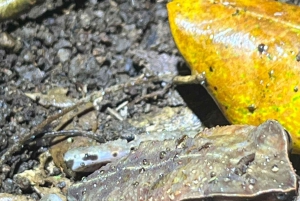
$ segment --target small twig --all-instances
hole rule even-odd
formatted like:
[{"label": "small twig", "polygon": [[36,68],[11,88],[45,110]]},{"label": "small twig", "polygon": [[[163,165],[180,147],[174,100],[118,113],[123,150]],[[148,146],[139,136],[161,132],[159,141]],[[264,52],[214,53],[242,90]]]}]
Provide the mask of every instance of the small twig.
[{"label": "small twig", "polygon": [[128,101],[124,101],[123,103],[118,106],[115,110],[118,111],[120,110],[124,107],[129,103]]},{"label": "small twig", "polygon": [[[184,76],[171,76],[172,83],[168,83],[162,90],[156,91],[149,94],[143,95],[143,96],[138,98],[131,103],[131,104],[135,104],[145,99],[154,98],[158,96],[163,96],[173,84],[181,85],[188,84],[200,84],[204,86],[206,86],[206,78],[204,73],[200,74]],[[169,75],[165,78],[170,79]]]},{"label": "small twig", "polygon": [[96,133],[89,131],[71,130],[61,130],[63,131],[58,131],[48,132],[44,133],[44,134],[42,138],[51,138],[63,136],[68,137],[82,136],[85,137],[95,140],[98,142],[103,142],[103,140],[101,140],[99,135]]},{"label": "small twig", "polygon": [[111,115],[113,116],[120,121],[123,121],[124,120],[120,114],[116,111],[113,109],[109,107],[108,106],[107,110],[110,114]]},{"label": "small twig", "polygon": [[180,76],[175,76],[173,79],[173,83],[176,84],[180,85],[187,84],[200,84],[204,86],[206,85],[206,79],[205,74],[196,74],[196,75]]},{"label": "small twig", "polygon": [[[88,103],[90,102],[94,102],[96,100],[101,100],[102,102],[102,99],[105,93],[110,93],[115,92],[122,89],[141,84],[142,83],[156,81],[160,79],[157,77],[153,77],[148,79],[143,76],[145,75],[141,75],[141,76],[137,78],[131,79],[127,82],[122,84],[112,86],[108,88],[103,91],[98,91],[94,92],[88,96],[79,100],[76,104],[70,107],[65,109],[61,112],[57,114],[53,115],[49,117],[29,132],[24,135],[22,135],[18,141],[6,150],[3,154],[0,159],[0,168],[5,163],[6,163],[9,158],[10,157],[16,152],[20,150],[23,146],[23,145],[27,143],[31,140],[35,139],[37,135],[43,134],[46,127],[54,121],[61,117],[62,117],[71,111],[79,107],[83,104],[86,103],[87,107],[84,107],[85,110],[90,108],[95,107],[95,105],[91,106],[92,105]],[[71,115],[63,121],[66,122],[71,119],[74,118],[74,115]],[[83,135],[78,132],[73,132],[74,134]],[[91,133],[87,133],[88,137],[93,135]],[[56,129],[60,129],[61,127],[60,126]]]},{"label": "small twig", "polygon": [[161,90],[152,92],[152,93],[144,95],[140,97],[135,100],[134,100],[132,104],[135,104],[145,99],[154,98],[159,96],[162,97],[168,90],[172,85],[173,84],[169,83]]},{"label": "small twig", "polygon": [[60,130],[72,119],[77,116],[93,109],[93,104],[91,102],[87,102],[86,104],[76,107],[76,110],[73,110],[67,113],[61,118],[59,123],[54,129],[54,131],[56,131]]},{"label": "small twig", "polygon": [[62,111],[61,113],[56,114],[49,117],[37,126],[34,128],[28,133],[20,137],[19,141],[15,142],[12,146],[7,149],[5,153],[1,156],[0,161],[0,167],[6,162],[8,158],[21,149],[24,144],[30,140],[35,138],[38,134],[42,133],[45,127],[55,120],[59,118],[70,111],[74,109],[79,105],[82,103],[79,103],[75,105]]}]

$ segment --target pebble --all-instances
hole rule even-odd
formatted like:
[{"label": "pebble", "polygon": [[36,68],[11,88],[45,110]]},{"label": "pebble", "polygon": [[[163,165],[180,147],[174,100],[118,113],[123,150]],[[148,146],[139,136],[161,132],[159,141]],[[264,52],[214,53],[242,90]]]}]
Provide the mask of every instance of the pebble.
[{"label": "pebble", "polygon": [[39,200],[42,201],[63,201],[62,198],[61,199],[58,195],[54,194],[48,194],[44,196]]},{"label": "pebble", "polygon": [[48,46],[50,46],[55,42],[56,38],[52,33],[48,32],[39,32],[37,37],[38,37],[43,40],[44,44]]},{"label": "pebble", "polygon": [[92,21],[94,16],[90,13],[83,13],[80,17],[80,23],[81,25],[84,29],[88,29],[90,27],[91,21]]},{"label": "pebble", "polygon": [[60,62],[63,63],[64,63],[70,59],[71,55],[71,51],[69,49],[61,48],[63,49],[59,49],[57,53],[57,55],[59,59]]},{"label": "pebble", "polygon": [[17,40],[14,38],[9,34],[5,32],[1,33],[0,34],[0,47],[1,49],[5,49],[9,51],[11,51],[15,53],[19,51],[22,47],[22,43],[18,40]]},{"label": "pebble", "polygon": [[71,45],[70,41],[64,39],[60,39],[54,46],[54,48],[58,50],[62,48],[71,48],[72,47],[72,43]]},{"label": "pebble", "polygon": [[[158,23],[152,15],[149,19],[143,17],[150,12],[153,16],[157,10],[155,1],[144,0],[131,2],[121,0],[111,1],[101,1],[91,0],[69,4],[61,0],[51,0],[44,6],[31,11],[37,11],[37,15],[26,13],[19,19],[3,23],[0,35],[0,66],[2,70],[0,93],[4,98],[0,103],[0,128],[1,132],[0,139],[1,144],[0,149],[4,150],[19,139],[21,135],[29,132],[40,123],[49,115],[47,110],[37,102],[29,99],[19,92],[47,92],[50,86],[63,86],[70,89],[70,96],[78,98],[80,94],[75,89],[75,82],[87,86],[89,91],[93,91],[119,83],[120,76],[125,76],[124,82],[131,76],[136,76],[144,66],[132,61],[133,54],[128,49],[136,50],[137,45],[146,50],[145,39],[149,33],[150,25]],[[2,174],[2,192],[11,192],[15,194],[20,191],[19,187],[15,187],[6,177],[19,170],[12,166],[6,166]],[[27,157],[25,163],[17,163],[22,171],[33,166]],[[129,108],[128,111],[124,110],[124,116],[135,110]],[[117,98],[122,100],[126,95],[119,93]],[[142,17],[141,26],[137,27],[136,22]],[[31,196],[40,197],[36,193],[32,192]],[[37,19],[31,20],[36,16],[41,16]],[[59,10],[52,11],[55,7]],[[160,9],[166,9],[163,5]],[[167,21],[163,21],[166,26]],[[135,90],[136,94],[140,90]]]},{"label": "pebble", "polygon": [[26,52],[23,57],[24,61],[29,63],[34,61],[35,57],[30,51],[26,51]]}]

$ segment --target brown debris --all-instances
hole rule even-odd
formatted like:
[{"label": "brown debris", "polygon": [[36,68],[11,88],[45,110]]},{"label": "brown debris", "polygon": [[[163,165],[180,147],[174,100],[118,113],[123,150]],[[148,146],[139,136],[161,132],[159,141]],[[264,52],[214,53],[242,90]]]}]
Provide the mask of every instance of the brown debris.
[{"label": "brown debris", "polygon": [[227,126],[208,129],[194,138],[186,138],[180,141],[180,145],[177,140],[168,140],[163,142],[153,141],[142,143],[139,148],[131,153],[127,158],[103,167],[91,175],[85,180],[76,184],[69,188],[68,200],[96,200],[100,197],[104,200],[146,200],[158,199],[163,200],[208,200],[243,200],[279,200],[290,200],[296,195],[297,185],[296,175],[288,158],[289,145],[288,138],[282,126],[275,121],[268,121],[257,127],[251,126]]}]

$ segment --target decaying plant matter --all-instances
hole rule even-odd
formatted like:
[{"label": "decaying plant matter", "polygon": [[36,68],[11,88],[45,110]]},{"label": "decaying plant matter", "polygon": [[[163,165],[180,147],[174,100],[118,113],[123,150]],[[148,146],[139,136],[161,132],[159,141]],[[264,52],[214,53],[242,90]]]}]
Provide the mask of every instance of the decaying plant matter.
[{"label": "decaying plant matter", "polygon": [[41,3],[44,1],[40,0],[0,0],[0,22],[10,19],[15,18],[19,16],[19,14],[23,13],[28,10],[33,6],[39,3]]},{"label": "decaying plant matter", "polygon": [[206,79],[205,85],[208,92],[212,95],[231,124],[243,124],[258,125],[269,119],[276,119],[290,132],[293,140],[293,153],[300,153],[300,122],[298,121],[300,114],[299,108],[300,102],[299,84],[300,66],[299,37],[300,11],[299,7],[270,0],[231,0],[226,3],[221,1],[197,0],[181,1],[171,1],[167,6],[168,8],[171,31],[178,48],[189,65],[193,74],[202,74]]}]

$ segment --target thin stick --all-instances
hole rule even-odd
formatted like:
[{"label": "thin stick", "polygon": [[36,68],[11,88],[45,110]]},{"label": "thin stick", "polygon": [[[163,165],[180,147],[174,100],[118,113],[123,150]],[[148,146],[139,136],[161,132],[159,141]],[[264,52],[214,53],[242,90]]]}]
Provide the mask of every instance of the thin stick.
[{"label": "thin stick", "polygon": [[[75,105],[65,109],[61,112],[57,114],[53,115],[49,117],[37,126],[34,128],[28,133],[20,137],[19,141],[15,142],[12,146],[7,149],[0,159],[0,167],[16,152],[20,150],[23,146],[23,145],[36,138],[36,136],[41,134],[44,132],[45,128],[46,127],[54,121],[70,112],[85,103],[92,102],[99,99],[102,101],[102,99],[105,93],[111,93],[122,89],[141,84],[142,83],[151,82],[159,80],[159,78],[158,77],[154,77],[147,79],[142,74],[141,76],[137,78],[131,79],[127,82],[122,84],[112,86],[108,88],[103,91],[98,91],[94,92],[88,96],[79,100]],[[89,133],[88,134],[90,138],[93,135]],[[76,132],[73,133],[76,134]]]},{"label": "thin stick", "polygon": [[102,142],[102,140],[100,140],[100,136],[96,133],[89,131],[71,130],[61,130],[63,131],[58,131],[48,132],[44,133],[43,137],[41,138],[50,138],[62,136],[69,137],[81,136],[90,138],[91,139],[96,140],[98,142]]},{"label": "thin stick", "polygon": [[[0,168],[6,161],[7,163],[8,158],[14,154],[15,152],[19,151],[26,142],[28,142],[28,140],[33,139],[44,130],[45,127],[55,120],[59,118],[64,115],[70,111],[74,109],[78,106],[78,104],[77,104],[69,108],[67,108],[60,113],[53,115],[49,117],[41,123],[36,127],[34,128],[28,133],[20,137],[20,140],[18,141],[6,150],[4,154],[1,156],[0,161]],[[81,103],[79,103],[80,106]]]},{"label": "thin stick", "polygon": [[175,76],[173,79],[173,83],[176,84],[180,85],[189,84],[200,84],[204,86],[206,85],[206,81],[205,74],[196,74],[196,75],[180,76]]}]

